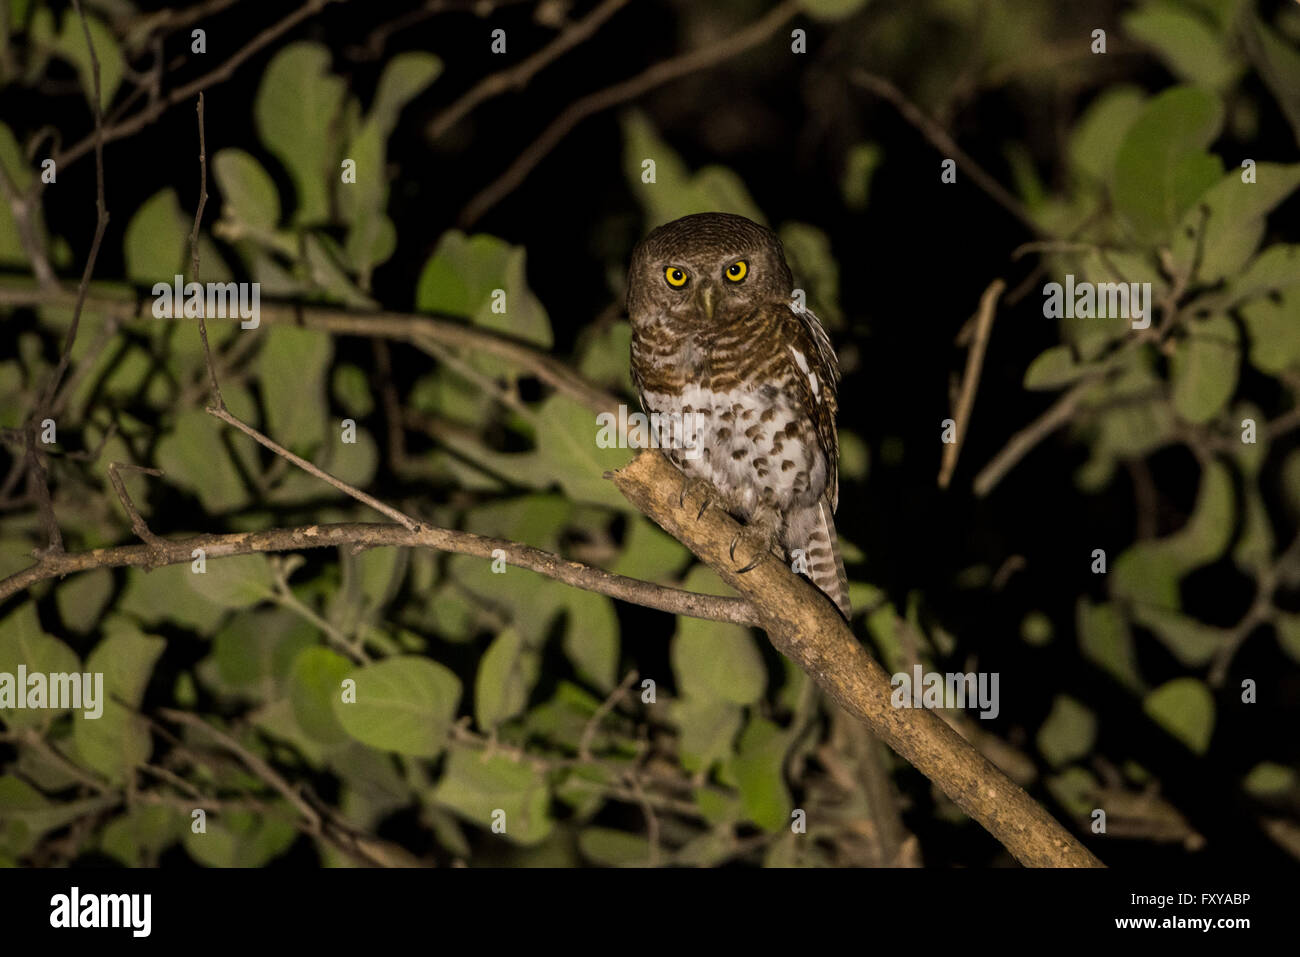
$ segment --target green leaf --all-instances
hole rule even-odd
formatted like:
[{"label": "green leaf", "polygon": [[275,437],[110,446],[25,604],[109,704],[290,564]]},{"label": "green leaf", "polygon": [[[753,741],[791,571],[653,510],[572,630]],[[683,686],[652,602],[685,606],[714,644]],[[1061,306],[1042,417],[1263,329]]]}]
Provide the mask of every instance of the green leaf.
[{"label": "green leaf", "polygon": [[1185,209],[1221,175],[1218,160],[1202,152],[1218,135],[1222,125],[1223,107],[1219,99],[1206,90],[1190,86],[1179,86],[1164,91],[1147,104],[1124,138],[1116,158],[1114,198],[1117,209],[1126,216],[1141,236],[1155,236],[1172,228]]},{"label": "green leaf", "polygon": [[1132,636],[1122,615],[1113,603],[1092,604],[1085,598],[1080,598],[1076,610],[1076,626],[1081,654],[1113,677],[1130,690],[1139,690],[1142,684],[1137,665],[1135,649]]},{"label": "green leaf", "polygon": [[147,721],[133,712],[140,704],[155,664],[167,645],[164,639],[145,635],[139,628],[125,618],[113,617],[105,627],[105,636],[88,656],[85,666],[86,672],[103,674],[103,709],[100,718],[88,718],[82,710],[73,713],[73,741],[83,762],[113,782],[123,782],[133,774],[136,766],[148,760],[152,750],[152,737]]},{"label": "green leaf", "polygon": [[[1258,39],[1260,56],[1257,65],[1261,77],[1275,98],[1280,109],[1287,118],[1293,132],[1300,129],[1300,53],[1295,49],[1294,41],[1289,42],[1255,16],[1251,16],[1242,29],[1253,31]],[[1299,146],[1300,134],[1295,134]]]},{"label": "green leaf", "polygon": [[1130,85],[1116,85],[1103,90],[1088,107],[1078,121],[1070,135],[1068,148],[1072,167],[1094,180],[1107,183],[1112,180],[1116,158],[1124,137],[1142,111],[1147,96],[1140,88]]},{"label": "green leaf", "polygon": [[871,183],[875,173],[884,159],[883,149],[876,142],[854,144],[846,153],[841,190],[845,204],[850,209],[860,211],[867,208],[869,200]]},{"label": "green leaf", "polygon": [[754,716],[742,734],[737,753],[731,764],[741,795],[741,803],[745,816],[760,827],[770,832],[780,831],[789,824],[792,800],[785,783],[784,768],[785,757],[790,745],[791,735],[766,718]]},{"label": "green leaf", "polygon": [[823,230],[805,223],[787,222],[780,227],[779,235],[797,286],[804,288],[808,298],[808,305],[827,327],[837,327],[843,323],[843,315],[838,302],[839,284],[839,267],[831,249],[829,237]]},{"label": "green leaf", "polygon": [[518,762],[499,754],[488,757],[472,751],[457,750],[450,753],[444,774],[432,793],[433,800],[488,830],[495,824],[505,830],[492,832],[513,843],[528,845],[539,843],[551,833],[553,822],[549,814],[550,792],[544,773],[536,770],[530,762]]},{"label": "green leaf", "polygon": [[329,72],[330,56],[328,48],[317,43],[299,42],[285,47],[266,66],[254,106],[254,115],[260,138],[291,174],[297,196],[297,206],[293,222],[300,225],[327,221],[329,217],[328,186],[340,175],[339,146],[336,121],[340,114],[346,89],[345,81]]},{"label": "green leaf", "polygon": [[724,701],[692,698],[684,698],[670,702],[669,719],[679,730],[678,752],[683,768],[692,774],[709,771],[717,761],[727,758],[731,755],[734,742],[744,720],[741,707]]},{"label": "green leaf", "polygon": [[294,813],[284,802],[277,802],[264,813],[254,813],[241,810],[228,811],[220,816],[208,815],[205,833],[194,833],[188,826],[184,830],[184,844],[187,852],[200,864],[210,867],[233,868],[259,868],[286,851],[293,843],[298,833],[292,822]]},{"label": "green leaf", "polygon": [[1135,621],[1151,630],[1180,662],[1189,667],[1199,667],[1208,663],[1216,651],[1225,645],[1230,636],[1230,630],[1204,624],[1173,610],[1143,603],[1136,603],[1131,611]]},{"label": "green leaf", "polygon": [[94,71],[86,36],[88,31],[99,64],[101,104],[106,109],[113,99],[121,81],[125,66],[122,54],[112,30],[94,12],[85,12],[85,28],[80,17],[72,7],[65,10],[58,32],[55,34],[53,14],[43,5],[34,12],[30,29],[30,39],[35,47],[45,47],[70,63],[77,69],[88,104],[94,101]]},{"label": "green leaf", "polygon": [[1185,573],[1220,557],[1230,542],[1234,529],[1233,513],[1235,501],[1231,475],[1226,465],[1219,461],[1212,461],[1204,469],[1193,514],[1184,527],[1172,535],[1153,541],[1141,541],[1128,548],[1114,562],[1111,585],[1113,595],[1173,610],[1180,609],[1179,580]]},{"label": "green leaf", "polygon": [[211,659],[215,667],[215,678],[219,680],[222,692],[248,696],[258,700],[270,700],[278,697],[295,658],[304,649],[315,645],[317,629],[285,609],[276,608],[244,612],[232,616],[213,638]]},{"label": "green leaf", "polygon": [[587,827],[579,834],[578,843],[582,854],[596,864],[612,867],[646,867],[649,861],[649,844],[646,837],[604,827]]},{"label": "green leaf", "polygon": [[179,413],[170,431],[159,440],[156,455],[158,466],[166,473],[168,481],[195,494],[208,514],[214,515],[239,508],[249,500],[242,478],[232,463],[222,438],[223,424],[200,409],[189,409]]},{"label": "green leaf", "polygon": [[868,0],[801,0],[801,5],[804,11],[812,18],[825,21],[835,21],[844,19],[858,12],[866,6]]},{"label": "green leaf", "polygon": [[61,828],[77,820],[120,803],[120,796],[112,794],[81,800],[52,802],[23,780],[11,774],[0,776],[0,851],[8,851],[11,856],[16,857],[29,851],[45,833]]},{"label": "green leaf", "polygon": [[347,738],[347,733],[335,714],[333,701],[341,699],[343,681],[352,669],[351,663],[341,655],[327,648],[311,647],[300,652],[294,660],[289,679],[289,694],[294,715],[299,726],[309,737],[326,744],[338,744]]},{"label": "green leaf", "polygon": [[[513,246],[499,238],[483,234],[469,236],[451,229],[443,235],[417,281],[416,308],[421,311],[439,313],[468,319],[475,325],[549,349],[553,343],[551,327],[543,306],[527,285],[525,266],[526,253],[523,247]],[[499,360],[475,363],[483,371],[494,372],[507,367]],[[498,290],[504,293],[504,300],[493,292]]]},{"label": "green leaf", "polygon": [[1243,782],[1243,789],[1253,796],[1263,798],[1283,796],[1297,785],[1297,771],[1293,768],[1270,762],[1262,762],[1251,769]]},{"label": "green leaf", "polygon": [[100,849],[127,867],[145,867],[157,863],[157,855],[165,848],[177,841],[188,827],[188,821],[178,809],[167,805],[136,804],[107,824],[100,837]]},{"label": "green leaf", "polygon": [[1183,419],[1194,424],[1203,424],[1216,417],[1227,404],[1236,389],[1240,357],[1239,336],[1236,325],[1227,317],[1219,315],[1190,321],[1187,325],[1187,335],[1177,343],[1171,361],[1172,394],[1174,407]]},{"label": "green leaf", "polygon": [[174,276],[182,273],[188,254],[188,232],[175,190],[169,187],[154,194],[137,209],[126,228],[123,244],[127,278],[138,283],[173,280]]},{"label": "green leaf", "polygon": [[1222,91],[1234,84],[1243,70],[1242,63],[1227,50],[1221,33],[1192,11],[1169,0],[1155,0],[1123,15],[1121,19],[1126,33],[1157,50],[1172,72],[1181,79]]},{"label": "green leaf", "polygon": [[435,55],[419,51],[410,51],[397,54],[389,59],[380,78],[370,115],[387,138],[396,127],[401,110],[440,76],[443,70],[442,61]]},{"label": "green leaf", "polygon": [[[17,687],[18,666],[25,666],[28,674],[70,674],[82,671],[77,655],[61,641],[46,634],[41,630],[34,601],[25,601],[0,622],[0,673],[13,676],[14,685],[13,690],[16,694],[26,690]],[[39,727],[69,712],[67,708],[58,709],[48,708],[32,709],[0,708],[0,718],[7,727],[14,729]]]},{"label": "green leaf", "polygon": [[[761,224],[765,219],[738,175],[725,167],[713,166],[703,168],[693,175],[677,153],[661,139],[644,113],[634,110],[623,114],[622,121],[624,140],[624,167],[627,180],[645,212],[647,229],[696,212],[726,212],[742,215]],[[655,161],[655,183],[642,182],[644,160]]]},{"label": "green leaf", "polygon": [[223,197],[223,219],[228,219],[259,236],[272,235],[280,219],[281,213],[278,191],[272,179],[257,160],[245,151],[229,148],[216,153],[212,161],[214,177]]},{"label": "green leaf", "polygon": [[308,453],[325,441],[328,400],[326,392],[326,376],[334,349],[331,337],[309,330],[274,324],[265,332],[265,341],[258,357],[258,373],[271,436],[279,443],[298,453]]},{"label": "green leaf", "polygon": [[1223,292],[1217,296],[1212,295],[1196,301],[1198,305],[1205,302],[1221,308],[1228,308],[1258,297],[1289,292],[1300,285],[1300,244],[1277,243],[1261,251],[1240,274],[1230,277]]},{"label": "green leaf", "polygon": [[436,662],[418,656],[396,656],[376,663],[356,668],[347,676],[356,682],[356,703],[345,703],[339,695],[332,702],[335,714],[347,732],[356,740],[382,750],[423,757],[433,757],[444,749],[448,730],[457,710],[461,693],[461,683],[454,673]]},{"label": "green leaf", "polygon": [[191,589],[211,602],[228,609],[251,607],[271,598],[274,593],[273,581],[266,555],[254,553],[216,558],[210,558],[205,562],[206,571],[201,574],[191,573],[186,580]]},{"label": "green leaf", "polygon": [[618,620],[612,600],[602,595],[578,589],[569,589],[564,605],[567,615],[563,640],[563,650],[580,676],[603,692],[612,692],[617,683],[620,646]]},{"label": "green leaf", "polygon": [[495,638],[480,661],[475,683],[475,710],[478,726],[489,732],[498,725],[523,711],[540,674],[540,651],[530,647],[517,630],[506,628]]},{"label": "green leaf", "polygon": [[674,580],[691,558],[689,551],[674,538],[638,513],[629,517],[625,541],[619,557],[610,570],[617,574],[661,583]]},{"label": "green leaf", "polygon": [[1237,276],[1255,252],[1264,234],[1266,216],[1300,186],[1300,164],[1258,163],[1255,170],[1256,182],[1243,183],[1241,169],[1231,171],[1203,194],[1198,203],[1184,215],[1174,238],[1172,253],[1178,269],[1187,269],[1194,261],[1197,268],[1196,278],[1202,283],[1210,284]]},{"label": "green leaf", "polygon": [[629,509],[627,501],[604,476],[605,472],[625,466],[633,453],[627,448],[601,448],[597,440],[602,428],[591,410],[568,396],[557,392],[542,402],[537,411],[536,457],[532,465],[534,478],[558,484],[573,501],[606,505],[624,511]]},{"label": "green leaf", "polygon": [[332,390],[335,398],[351,416],[359,419],[369,415],[373,411],[374,403],[365,372],[358,367],[349,363],[340,363],[335,366],[332,375]]},{"label": "green leaf", "polygon": [[1057,389],[1077,380],[1095,369],[1095,365],[1076,362],[1073,349],[1068,345],[1062,344],[1050,347],[1034,359],[1026,371],[1023,384],[1026,389],[1037,390]]},{"label": "green leaf", "polygon": [[1059,768],[1087,755],[1093,748],[1096,736],[1097,721],[1094,712],[1068,695],[1058,694],[1053,701],[1051,711],[1038,730],[1036,741],[1038,749],[1054,768]]},{"label": "green leaf", "polygon": [[[720,700],[737,704],[752,704],[762,697],[767,683],[766,668],[750,630],[738,625],[680,616],[670,649],[670,658],[677,686],[683,695],[710,701]],[[696,566],[682,585],[686,590],[718,594],[722,592],[713,573],[702,566]]]},{"label": "green leaf", "polygon": [[68,579],[57,588],[55,593],[61,619],[72,630],[82,633],[89,632],[101,615],[114,590],[112,571],[106,568],[96,568]]},{"label": "green leaf", "polygon": [[1293,660],[1300,662],[1300,614],[1278,612],[1275,617],[1274,624],[1279,645]]},{"label": "green leaf", "polygon": [[1172,680],[1160,686],[1147,695],[1143,703],[1144,710],[1152,719],[1196,754],[1204,754],[1208,748],[1215,722],[1215,711],[1213,698],[1203,682],[1194,678],[1187,677]]},{"label": "green leaf", "polygon": [[1277,375],[1300,362],[1300,288],[1293,288],[1275,299],[1265,298],[1256,299],[1239,309],[1250,340],[1249,362],[1257,369],[1271,375]]}]

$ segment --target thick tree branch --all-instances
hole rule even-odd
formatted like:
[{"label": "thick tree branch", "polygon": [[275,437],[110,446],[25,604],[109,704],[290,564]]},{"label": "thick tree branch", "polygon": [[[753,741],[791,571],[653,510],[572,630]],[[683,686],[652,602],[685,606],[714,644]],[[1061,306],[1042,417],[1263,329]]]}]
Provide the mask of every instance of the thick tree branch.
[{"label": "thick tree branch", "polygon": [[674,614],[750,625],[759,619],[750,602],[736,598],[706,595],[619,575],[517,542],[424,525],[412,532],[397,524],[335,523],[226,534],[202,534],[183,539],[158,539],[146,544],[101,548],[83,552],[48,555],[29,567],[0,581],[0,603],[36,583],[95,568],[131,566],[145,568],[191,562],[194,549],[203,549],[207,559],[254,553],[294,551],[320,547],[422,547],[492,559],[499,548],[506,563],[589,591]]},{"label": "thick tree branch", "polygon": [[697,520],[698,501],[679,502],[680,474],[659,452],[643,452],[629,465],[611,475],[616,485],[632,503],[695,553],[757,609],[759,620],[775,647],[799,665],[829,695],[937,785],[1027,866],[1100,866],[1100,862],[1034,800],[930,710],[892,707],[890,677],[871,657],[826,598],[775,559],[766,561],[744,574],[737,574],[750,557],[739,552],[733,561],[728,548],[740,526],[718,510],[710,510]]}]

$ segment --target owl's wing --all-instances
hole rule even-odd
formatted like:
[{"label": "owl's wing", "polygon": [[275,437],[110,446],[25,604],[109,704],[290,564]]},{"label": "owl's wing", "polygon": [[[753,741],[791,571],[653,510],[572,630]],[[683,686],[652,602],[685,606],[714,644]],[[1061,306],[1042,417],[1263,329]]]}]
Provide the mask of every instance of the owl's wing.
[{"label": "owl's wing", "polygon": [[838,465],[839,451],[836,425],[837,389],[840,375],[837,357],[829,338],[818,318],[806,307],[800,313],[791,308],[792,324],[791,354],[795,372],[793,380],[805,407],[810,411],[820,447],[826,459],[828,472],[827,495],[833,512],[838,506]]}]

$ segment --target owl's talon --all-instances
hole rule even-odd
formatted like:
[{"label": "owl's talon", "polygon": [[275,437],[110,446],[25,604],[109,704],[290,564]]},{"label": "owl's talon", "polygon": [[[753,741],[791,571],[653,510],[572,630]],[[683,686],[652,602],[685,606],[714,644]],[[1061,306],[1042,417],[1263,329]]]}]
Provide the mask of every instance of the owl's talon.
[{"label": "owl's talon", "polygon": [[698,521],[700,520],[711,503],[707,496],[706,496],[702,502],[698,511],[696,519]]},{"label": "owl's talon", "polygon": [[762,563],[762,562],[766,556],[765,554],[759,554],[756,558],[743,568],[739,569],[735,574],[744,574],[752,570]]},{"label": "owl's talon", "polygon": [[742,534],[738,533],[737,534],[730,543],[729,554],[730,559],[734,562],[735,560],[735,552],[736,546],[740,539],[741,535]]}]

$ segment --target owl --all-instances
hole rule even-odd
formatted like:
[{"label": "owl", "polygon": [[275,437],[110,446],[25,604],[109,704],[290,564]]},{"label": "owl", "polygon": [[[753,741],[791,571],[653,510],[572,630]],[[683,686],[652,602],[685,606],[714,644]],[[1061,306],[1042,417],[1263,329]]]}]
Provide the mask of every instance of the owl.
[{"label": "owl", "polygon": [[629,268],[627,306],[632,325],[631,372],[656,442],[690,481],[712,483],[726,511],[744,522],[763,547],[783,555],[849,617],[848,587],[833,519],[838,499],[838,440],[835,423],[839,367],[829,339],[816,315],[792,300],[793,280],[779,239],[772,231],[740,215],[704,213],[684,217],[654,229],[634,249]]}]

